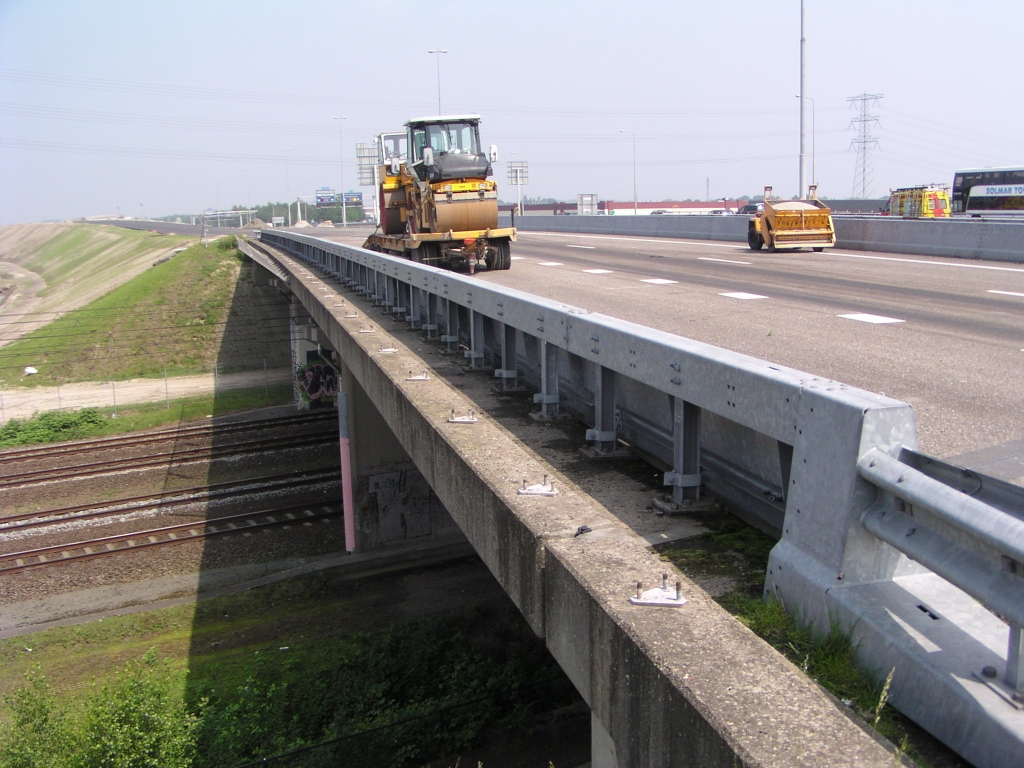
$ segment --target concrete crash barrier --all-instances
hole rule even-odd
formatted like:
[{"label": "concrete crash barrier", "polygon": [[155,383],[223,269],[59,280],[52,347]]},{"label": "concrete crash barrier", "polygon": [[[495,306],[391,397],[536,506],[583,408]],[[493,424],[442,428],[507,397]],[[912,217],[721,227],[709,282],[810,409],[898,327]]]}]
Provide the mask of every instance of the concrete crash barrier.
[{"label": "concrete crash barrier", "polygon": [[[1024,263],[1024,221],[1002,221],[969,218],[939,219],[906,219],[877,216],[857,216],[833,215],[838,248],[930,256],[936,256]],[[675,216],[645,216],[517,216],[516,227],[522,231],[537,231],[746,242],[748,217],[705,215]],[[510,217],[504,217],[500,226],[509,226]]]},{"label": "concrete crash barrier", "polygon": [[[949,467],[916,451],[916,427],[910,405],[733,352],[419,264],[301,235],[263,232],[262,242],[288,254],[277,257],[295,291],[471,542],[594,709],[595,748],[617,755],[618,765],[841,765],[870,765],[885,758],[816,688],[756,638],[683,579],[694,599],[675,611],[628,604],[635,581],[652,582],[665,567],[633,533],[557,474],[561,495],[525,497],[515,493],[522,477],[553,473],[496,426],[452,433],[438,418],[472,406],[441,380],[408,376],[423,364],[390,339],[399,354],[375,355],[352,323],[305,285],[316,280],[304,265],[330,276],[444,344],[461,349],[472,365],[493,367],[497,379],[532,386],[545,414],[568,412],[588,425],[589,448],[598,455],[628,447],[666,469],[665,484],[680,503],[711,489],[747,520],[780,537],[770,559],[765,591],[823,633],[834,621],[851,634],[861,666],[882,679],[895,668],[890,698],[901,710],[980,767],[1012,765],[1024,751],[1024,717],[1020,697],[1020,626],[1014,605],[1024,604],[1020,534],[1024,496],[1020,488]],[[832,737],[851,740],[849,764]]]}]

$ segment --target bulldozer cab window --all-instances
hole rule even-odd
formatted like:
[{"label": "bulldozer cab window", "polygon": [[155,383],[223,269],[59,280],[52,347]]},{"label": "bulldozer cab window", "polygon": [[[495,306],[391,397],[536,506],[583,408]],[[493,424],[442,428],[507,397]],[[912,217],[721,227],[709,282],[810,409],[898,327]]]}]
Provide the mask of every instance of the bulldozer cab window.
[{"label": "bulldozer cab window", "polygon": [[424,128],[416,128],[411,131],[412,139],[413,160],[417,162],[422,161],[423,150],[426,145],[426,132]]},{"label": "bulldozer cab window", "polygon": [[462,122],[426,126],[429,144],[436,155],[452,154],[467,154],[480,155],[476,124]]},{"label": "bulldozer cab window", "polygon": [[407,138],[405,134],[391,134],[383,136],[382,146],[384,155],[383,160],[386,163],[394,159],[402,161],[406,160],[406,152]]}]

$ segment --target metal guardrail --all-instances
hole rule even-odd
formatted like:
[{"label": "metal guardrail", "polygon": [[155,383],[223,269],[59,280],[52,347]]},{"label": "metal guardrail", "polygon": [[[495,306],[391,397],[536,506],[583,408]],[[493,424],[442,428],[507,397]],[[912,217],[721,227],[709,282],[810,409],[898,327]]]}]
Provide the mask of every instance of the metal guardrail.
[{"label": "metal guardrail", "polygon": [[1024,508],[1020,505],[1005,511],[992,506],[873,448],[858,461],[859,473],[885,493],[876,506],[864,513],[862,523],[871,533],[966,592],[1004,618],[1010,625],[1005,683],[1016,691],[1021,681],[1021,631],[1024,624],[1024,604],[1021,600],[1021,576],[1024,571]]},{"label": "metal guardrail", "polygon": [[[337,277],[381,307],[454,350],[461,348],[473,367],[489,366],[505,388],[528,385],[545,416],[567,411],[586,423],[592,455],[613,455],[625,446],[665,470],[664,482],[680,505],[698,501],[702,486],[725,500],[740,516],[781,538],[770,559],[765,592],[823,629],[838,619],[853,633],[865,663],[883,675],[894,666],[908,671],[894,677],[891,699],[901,709],[978,765],[1005,765],[1004,756],[1024,747],[1024,714],[1013,702],[1021,696],[1020,636],[1024,610],[1024,489],[974,474],[977,488],[963,486],[963,471],[916,452],[916,428],[909,404],[745,355],[425,265],[300,234],[263,231],[260,240]],[[934,600],[956,607],[940,627],[938,614],[915,597],[908,602],[909,579],[934,579],[932,572],[947,580],[928,584]],[[946,654],[923,654],[919,638],[941,630]],[[1002,659],[992,655],[993,635],[1002,632],[1010,652]],[[992,682],[991,666],[978,660],[990,659],[1004,665],[1002,688]],[[949,684],[957,676],[984,682],[983,690]],[[1010,622],[1009,631],[963,592],[972,596]],[[935,707],[935,690],[948,699],[944,707]],[[948,639],[955,624],[956,645]],[[931,684],[928,696],[917,689]]]}]

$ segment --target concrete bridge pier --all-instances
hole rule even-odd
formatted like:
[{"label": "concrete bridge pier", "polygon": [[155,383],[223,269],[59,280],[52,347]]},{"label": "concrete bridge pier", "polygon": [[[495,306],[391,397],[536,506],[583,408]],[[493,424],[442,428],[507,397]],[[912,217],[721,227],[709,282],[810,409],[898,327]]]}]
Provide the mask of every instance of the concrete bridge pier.
[{"label": "concrete bridge pier", "polygon": [[301,410],[339,406],[343,474],[340,492],[346,511],[346,548],[351,552],[365,552],[384,548],[421,547],[434,538],[470,549],[459,529],[355,378],[330,339],[294,294],[290,294],[289,316],[296,405]]},{"label": "concrete bridge pier", "polygon": [[364,552],[382,548],[424,543],[427,539],[464,540],[459,529],[388,425],[353,375],[351,369],[338,357],[340,393],[344,396],[348,426],[355,541],[352,552]]}]

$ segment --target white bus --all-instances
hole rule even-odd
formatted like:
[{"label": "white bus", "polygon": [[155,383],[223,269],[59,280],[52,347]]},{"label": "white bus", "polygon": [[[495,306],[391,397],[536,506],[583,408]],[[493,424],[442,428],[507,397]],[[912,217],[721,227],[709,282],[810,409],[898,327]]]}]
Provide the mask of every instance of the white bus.
[{"label": "white bus", "polygon": [[1024,166],[1003,168],[969,169],[955,172],[952,193],[952,209],[954,214],[983,215],[1024,215]]}]

